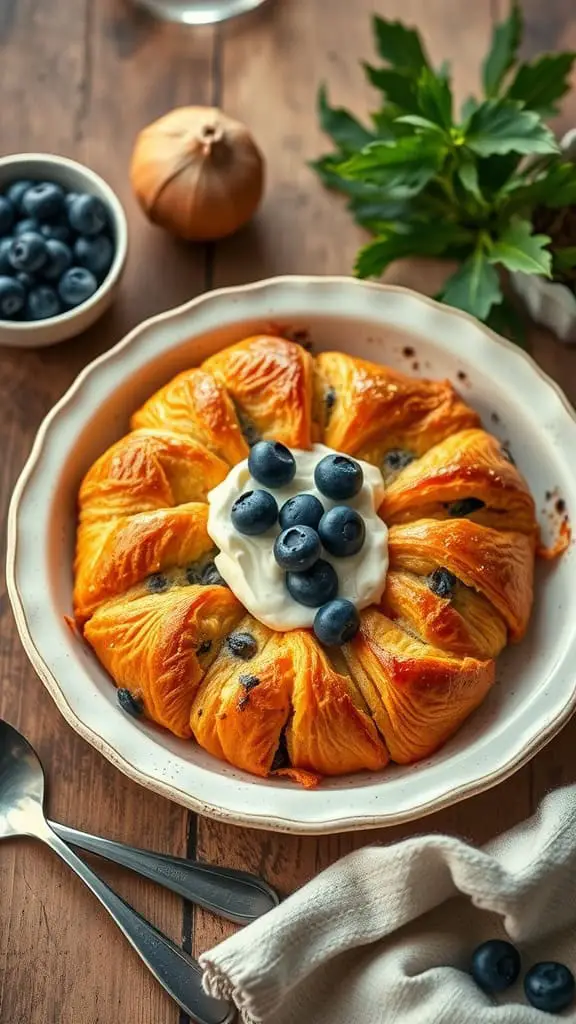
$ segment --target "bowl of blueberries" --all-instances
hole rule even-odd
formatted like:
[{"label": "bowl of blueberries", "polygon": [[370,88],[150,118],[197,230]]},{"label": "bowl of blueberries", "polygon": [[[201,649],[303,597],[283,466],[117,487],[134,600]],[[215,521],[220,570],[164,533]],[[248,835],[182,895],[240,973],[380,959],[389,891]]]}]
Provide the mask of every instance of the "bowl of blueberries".
[{"label": "bowl of blueberries", "polygon": [[110,305],[118,286],[127,256],[127,221],[122,205],[110,186],[88,167],[58,155],[29,153],[0,157],[0,344],[16,347],[41,347],[63,341],[78,334],[93,324]]}]

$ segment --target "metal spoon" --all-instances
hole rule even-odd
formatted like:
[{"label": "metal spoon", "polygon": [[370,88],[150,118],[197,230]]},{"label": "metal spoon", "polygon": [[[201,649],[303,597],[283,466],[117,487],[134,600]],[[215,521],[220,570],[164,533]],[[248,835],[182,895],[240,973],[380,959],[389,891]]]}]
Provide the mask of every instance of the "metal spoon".
[{"label": "metal spoon", "polygon": [[35,752],[25,738],[6,722],[0,720],[0,839],[25,835],[40,839],[53,849],[75,872],[86,884],[109,913],[154,976],[184,1011],[198,1024],[228,1024],[233,1018],[236,1011],[227,1003],[204,994],[201,983],[201,972],[198,963],[130,906],[89,868],[50,827],[43,812],[44,778],[41,764]]},{"label": "metal spoon", "polygon": [[49,821],[49,826],[65,842],[119,864],[146,877],[185,898],[235,923],[245,925],[277,906],[280,899],[275,891],[257,876],[237,870],[205,864],[137,848],[101,837],[82,832],[70,827]]}]

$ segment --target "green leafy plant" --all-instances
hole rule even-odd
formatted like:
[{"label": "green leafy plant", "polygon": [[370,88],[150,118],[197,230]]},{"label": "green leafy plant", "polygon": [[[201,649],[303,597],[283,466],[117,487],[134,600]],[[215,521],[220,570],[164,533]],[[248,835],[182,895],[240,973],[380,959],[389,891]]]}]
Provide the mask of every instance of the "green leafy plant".
[{"label": "green leafy plant", "polygon": [[509,17],[495,28],[490,50],[483,64],[483,99],[468,98],[455,118],[449,64],[434,70],[417,31],[375,16],[372,25],[381,66],[363,64],[369,81],[382,95],[382,106],[372,114],[370,128],[363,125],[347,110],[330,105],[325,87],[319,89],[318,106],[321,127],[334,143],[336,150],[311,164],[325,184],[347,195],[350,213],[375,236],[357,255],[355,273],[360,277],[379,276],[391,261],[416,254],[457,260],[460,264],[437,298],[469,312],[503,331],[514,315],[503,294],[499,269],[551,276],[576,267],[576,246],[551,249],[552,238],[533,229],[533,213],[538,208],[561,208],[576,203],[576,166],[564,159],[545,119],[557,112],[557,103],[566,92],[576,53],[545,54],[527,63],[517,60],[523,30],[520,8],[514,1]]}]

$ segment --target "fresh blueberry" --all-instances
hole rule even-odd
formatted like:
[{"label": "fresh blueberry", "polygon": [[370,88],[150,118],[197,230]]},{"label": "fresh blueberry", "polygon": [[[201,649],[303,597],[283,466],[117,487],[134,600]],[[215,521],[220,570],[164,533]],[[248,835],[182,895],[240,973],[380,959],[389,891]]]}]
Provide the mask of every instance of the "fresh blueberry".
[{"label": "fresh blueberry", "polygon": [[291,482],[296,472],[296,464],[294,456],[286,446],[278,442],[272,441],[259,441],[251,448],[248,460],[248,468],[254,479],[265,486],[273,488],[281,487]]},{"label": "fresh blueberry", "polygon": [[69,223],[72,228],[80,234],[91,236],[99,234],[108,224],[108,213],[105,205],[98,197],[90,194],[79,194],[69,201],[67,205]]},{"label": "fresh blueberry", "polygon": [[254,657],[257,652],[258,648],[257,642],[254,636],[248,632],[236,632],[229,635],[226,641],[226,646],[230,654],[245,661],[249,660]]},{"label": "fresh blueberry", "polygon": [[444,504],[444,506],[447,510],[450,517],[464,517],[486,506],[484,501],[476,498],[473,497]]},{"label": "fresh blueberry", "polygon": [[18,272],[14,275],[16,279],[21,283],[27,293],[33,288],[36,283],[35,279],[33,275],[23,271],[22,272]]},{"label": "fresh blueberry", "polygon": [[12,237],[7,237],[0,239],[0,275],[9,275],[13,273],[13,269],[7,257],[12,245],[13,239]]},{"label": "fresh blueberry", "polygon": [[80,194],[74,191],[70,191],[65,194],[64,200],[65,204],[65,208],[68,213],[72,205],[79,196]]},{"label": "fresh blueberry", "polygon": [[84,267],[72,267],[65,271],[60,280],[58,287],[59,294],[63,302],[68,306],[73,307],[82,303],[92,296],[96,291],[98,287],[98,282],[92,273]]},{"label": "fresh blueberry", "polygon": [[326,390],[324,394],[324,402],[326,414],[328,420],[336,403],[337,397],[335,389],[330,385]]},{"label": "fresh blueberry", "polygon": [[524,979],[524,990],[527,998],[531,1005],[542,1011],[550,1013],[559,1013],[570,1005],[574,999],[576,987],[573,974],[565,965],[555,962],[540,962],[531,967]]},{"label": "fresh blueberry", "polygon": [[47,281],[57,281],[62,275],[72,265],[72,253],[70,247],[63,242],[53,239],[46,239],[46,246],[48,257],[47,261],[43,269],[43,274]]},{"label": "fresh blueberry", "polygon": [[30,180],[19,180],[11,184],[6,191],[5,195],[17,212],[21,212],[22,206],[21,206],[23,197],[26,192],[34,183]]},{"label": "fresh blueberry", "polygon": [[38,221],[34,218],[25,218],[16,222],[13,229],[14,236],[20,236],[27,233],[39,233],[41,229]]},{"label": "fresh blueberry", "polygon": [[15,213],[13,205],[10,202],[5,196],[0,196],[0,234],[4,235],[10,231],[14,222]]},{"label": "fresh blueberry", "polygon": [[261,679],[255,675],[246,673],[238,675],[238,681],[243,688],[244,693],[240,700],[244,702],[238,706],[246,706],[247,701],[245,696],[252,690],[261,684]]},{"label": "fresh blueberry", "polygon": [[254,536],[264,533],[276,523],[278,516],[278,507],[274,498],[269,492],[261,490],[247,491],[237,499],[232,506],[231,513],[232,524],[239,533],[250,536]]},{"label": "fresh blueberry", "polygon": [[156,572],[147,577],[146,584],[147,589],[152,593],[162,593],[168,589],[170,584],[167,576],[160,572]]},{"label": "fresh blueberry", "polygon": [[473,953],[470,970],[475,982],[479,987],[488,992],[500,992],[513,985],[519,975],[521,967],[521,959],[518,950],[509,942],[498,939],[486,941],[477,947]]},{"label": "fresh blueberry", "polygon": [[55,239],[62,242],[69,242],[71,238],[72,234],[71,230],[67,223],[60,221],[56,224],[50,223],[45,223],[40,226],[40,233],[47,239]]},{"label": "fresh blueberry", "polygon": [[105,235],[100,235],[94,238],[78,237],[74,247],[74,254],[76,263],[87,268],[97,277],[101,277],[110,269],[114,254],[114,248],[111,239]]},{"label": "fresh blueberry", "polygon": [[197,586],[201,585],[202,581],[201,571],[197,565],[195,563],[185,568],[185,576],[187,584]]},{"label": "fresh blueberry", "polygon": [[8,256],[10,263],[15,270],[33,273],[43,267],[47,260],[46,240],[39,234],[34,232],[27,232],[14,239]]},{"label": "fresh blueberry", "polygon": [[203,569],[201,581],[202,585],[209,586],[218,586],[227,587],[228,585],[225,579],[221,575],[213,561],[210,561]]},{"label": "fresh blueberry", "polygon": [[391,449],[385,454],[383,461],[383,466],[385,473],[394,473],[403,469],[415,460],[415,455],[412,453],[403,449]]},{"label": "fresh blueberry", "polygon": [[319,558],[321,551],[320,538],[315,530],[307,526],[294,526],[283,530],[278,536],[274,544],[274,556],[277,563],[284,570],[295,572],[301,572],[310,568]]},{"label": "fresh blueberry", "polygon": [[439,567],[428,576],[428,587],[433,593],[442,598],[447,598],[451,596],[453,589],[457,582],[457,577],[452,574],[449,570],[444,567]]},{"label": "fresh blueberry", "polygon": [[0,276],[0,315],[5,319],[12,319],[19,314],[24,307],[26,298],[26,293],[21,283],[10,277],[4,276]]},{"label": "fresh blueberry", "polygon": [[363,471],[358,462],[344,455],[334,454],[325,457],[315,466],[314,479],[319,491],[326,496],[335,500],[344,500],[349,499],[358,494],[363,484]]},{"label": "fresh blueberry", "polygon": [[311,568],[303,572],[288,572],[286,576],[286,586],[293,599],[308,607],[319,607],[326,602],[336,597],[338,590],[338,577],[332,565],[323,559],[318,559]]},{"label": "fresh blueberry", "polygon": [[318,498],[311,494],[301,493],[287,500],[280,509],[279,522],[281,528],[286,529],[292,526],[307,526],[317,530],[321,518],[324,513],[324,509]]},{"label": "fresh blueberry", "polygon": [[349,506],[341,505],[334,507],[324,514],[319,524],[318,531],[322,543],[328,552],[337,557],[348,557],[357,553],[363,547],[366,531],[364,520],[357,511]]},{"label": "fresh blueberry", "polygon": [[328,645],[341,645],[352,640],[358,631],[360,624],[360,617],[358,611],[351,601],[341,598],[337,598],[322,605],[314,617],[313,629],[316,636],[321,643]]},{"label": "fresh blueberry", "polygon": [[23,195],[21,202],[22,209],[28,216],[36,218],[40,221],[47,221],[56,220],[64,208],[64,191],[62,187],[54,182],[35,182]]},{"label": "fresh blueberry", "polygon": [[30,290],[27,297],[26,308],[26,313],[27,319],[32,320],[48,319],[57,315],[61,312],[61,306],[58,296],[53,288],[47,285],[39,285]]},{"label": "fresh blueberry", "polygon": [[286,730],[284,726],[280,734],[278,746],[274,755],[270,769],[271,772],[281,771],[283,769],[290,767],[290,757],[287,745]]},{"label": "fresh blueberry", "polygon": [[119,705],[122,710],[133,717],[140,717],[143,712],[143,703],[141,699],[135,696],[127,688],[119,688],[117,691],[117,700]]}]

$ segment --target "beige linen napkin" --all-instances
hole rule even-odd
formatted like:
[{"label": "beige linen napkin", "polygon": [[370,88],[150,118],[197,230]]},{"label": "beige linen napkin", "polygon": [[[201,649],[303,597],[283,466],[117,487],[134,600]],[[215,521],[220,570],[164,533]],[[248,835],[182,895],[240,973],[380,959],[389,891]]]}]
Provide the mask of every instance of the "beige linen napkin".
[{"label": "beige linen napkin", "polygon": [[[200,957],[208,992],[234,1000],[246,1024],[533,1024],[554,1019],[527,1005],[520,982],[496,1001],[478,989],[467,972],[471,951],[481,940],[508,935],[520,947],[524,970],[540,959],[557,959],[576,970],[576,785],[547,796],[535,817],[479,850],[445,835],[423,835],[391,846],[368,847],[351,854],[329,868],[270,913]],[[576,1005],[561,1018],[576,1022]]]}]

